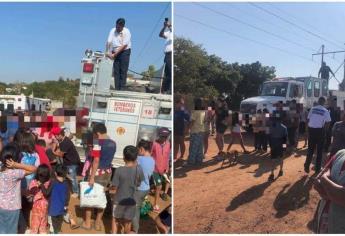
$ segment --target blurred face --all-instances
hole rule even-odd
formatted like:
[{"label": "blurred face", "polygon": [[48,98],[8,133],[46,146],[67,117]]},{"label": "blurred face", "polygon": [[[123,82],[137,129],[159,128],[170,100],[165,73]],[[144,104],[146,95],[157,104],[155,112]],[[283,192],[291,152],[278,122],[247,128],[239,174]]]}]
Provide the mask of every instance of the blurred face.
[{"label": "blurred face", "polygon": [[56,135],[54,136],[56,140],[60,141],[59,142],[63,140],[63,136],[59,134],[60,135]]},{"label": "blurred face", "polygon": [[217,105],[220,109],[223,105],[223,102],[219,100],[217,101]]},{"label": "blurred face", "polygon": [[185,101],[181,100],[175,104],[176,110],[181,110],[182,106],[183,108],[184,103],[184,102]]},{"label": "blurred face", "polygon": [[167,137],[163,136],[159,136],[159,141],[163,143],[164,142],[167,140]]},{"label": "blurred face", "polygon": [[121,24],[116,24],[116,30],[118,33],[122,32],[122,31],[124,27],[125,26],[119,25]]},{"label": "blurred face", "polygon": [[142,156],[145,154],[145,149],[142,147],[140,147],[138,151],[138,154]]}]

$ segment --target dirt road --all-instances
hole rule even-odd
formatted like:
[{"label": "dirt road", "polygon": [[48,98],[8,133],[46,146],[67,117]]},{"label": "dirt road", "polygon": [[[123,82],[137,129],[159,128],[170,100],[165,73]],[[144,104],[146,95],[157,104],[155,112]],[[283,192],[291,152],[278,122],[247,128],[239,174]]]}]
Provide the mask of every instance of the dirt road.
[{"label": "dirt road", "polygon": [[[312,187],[312,180],[303,172],[303,164],[305,160],[306,149],[299,150],[297,156],[291,155],[284,159],[284,175],[273,182],[267,182],[270,171],[269,165],[272,163],[267,154],[255,154],[239,155],[238,162],[230,166],[227,162],[222,168],[222,162],[213,158],[218,153],[214,138],[211,136],[209,140],[209,150],[202,166],[196,167],[183,167],[179,164],[175,164],[174,179],[174,233],[312,233],[312,227],[315,210],[319,199],[317,192]],[[251,136],[245,134],[245,143],[249,150],[253,149]],[[242,151],[239,145],[234,145],[231,150]],[[278,167],[275,172],[276,177],[278,173]],[[299,148],[303,145],[300,141]],[[310,176],[314,173],[311,171]]]}]

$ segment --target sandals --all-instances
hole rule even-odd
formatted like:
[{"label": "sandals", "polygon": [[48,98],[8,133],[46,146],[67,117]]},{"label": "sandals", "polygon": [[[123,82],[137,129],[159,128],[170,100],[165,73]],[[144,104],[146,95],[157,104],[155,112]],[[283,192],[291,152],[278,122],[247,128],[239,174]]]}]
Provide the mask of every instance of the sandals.
[{"label": "sandals", "polygon": [[102,226],[99,224],[94,223],[94,227],[93,228],[97,231],[102,231]]},{"label": "sandals", "polygon": [[[76,224],[72,225],[71,223],[70,227],[72,231],[73,230],[80,228],[81,226]],[[84,228],[86,228],[85,226]]]},{"label": "sandals", "polygon": [[165,201],[169,200],[168,199],[168,195],[166,193],[162,193],[161,195],[160,193],[160,197]]},{"label": "sandals", "polygon": [[80,228],[88,231],[92,229],[92,226],[88,227],[84,226],[84,222],[85,223],[82,219],[80,222],[79,220],[77,225],[80,226],[77,228],[81,227]]},{"label": "sandals", "polygon": [[92,227],[86,227],[82,224],[81,226],[80,224],[80,228],[88,231],[92,229]]}]

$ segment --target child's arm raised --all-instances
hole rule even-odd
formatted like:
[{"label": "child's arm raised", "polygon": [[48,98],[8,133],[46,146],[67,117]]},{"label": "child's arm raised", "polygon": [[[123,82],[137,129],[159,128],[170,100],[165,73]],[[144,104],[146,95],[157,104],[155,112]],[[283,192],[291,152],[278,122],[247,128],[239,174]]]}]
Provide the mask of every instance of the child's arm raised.
[{"label": "child's arm raised", "polygon": [[7,160],[6,161],[6,165],[8,168],[21,169],[25,171],[25,175],[27,175],[31,174],[36,171],[37,168],[35,166],[27,165],[20,163],[18,163],[14,161],[11,159]]}]

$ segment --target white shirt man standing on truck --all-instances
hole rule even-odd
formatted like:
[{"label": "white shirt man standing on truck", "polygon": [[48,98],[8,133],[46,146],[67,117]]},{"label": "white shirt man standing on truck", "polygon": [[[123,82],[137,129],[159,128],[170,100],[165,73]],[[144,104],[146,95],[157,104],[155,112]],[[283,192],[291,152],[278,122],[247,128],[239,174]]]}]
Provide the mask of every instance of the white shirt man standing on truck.
[{"label": "white shirt man standing on truck", "polygon": [[116,27],[111,29],[108,38],[106,46],[106,56],[114,61],[113,66],[113,72],[115,83],[115,90],[124,90],[126,86],[127,79],[127,75],[131,51],[131,34],[128,28],[125,27],[125,19],[119,18],[116,22]]},{"label": "white shirt man standing on truck", "polygon": [[165,76],[163,80],[161,91],[163,93],[167,93],[171,91],[171,87],[172,67],[172,39],[173,37],[172,32],[172,28],[171,24],[168,20],[168,18],[166,18],[164,24],[164,26],[160,32],[159,36],[162,38],[166,39],[165,50],[165,56],[164,60],[165,66]]},{"label": "white shirt man standing on truck", "polygon": [[318,101],[318,105],[314,106],[310,111],[308,115],[308,129],[309,133],[308,144],[308,149],[306,161],[304,165],[304,169],[306,173],[309,173],[309,170],[313,155],[315,148],[317,148],[317,156],[315,170],[316,173],[319,173],[321,168],[323,148],[323,143],[325,136],[325,130],[328,129],[331,119],[329,111],[324,107],[326,101],[324,97],[320,97]]}]

